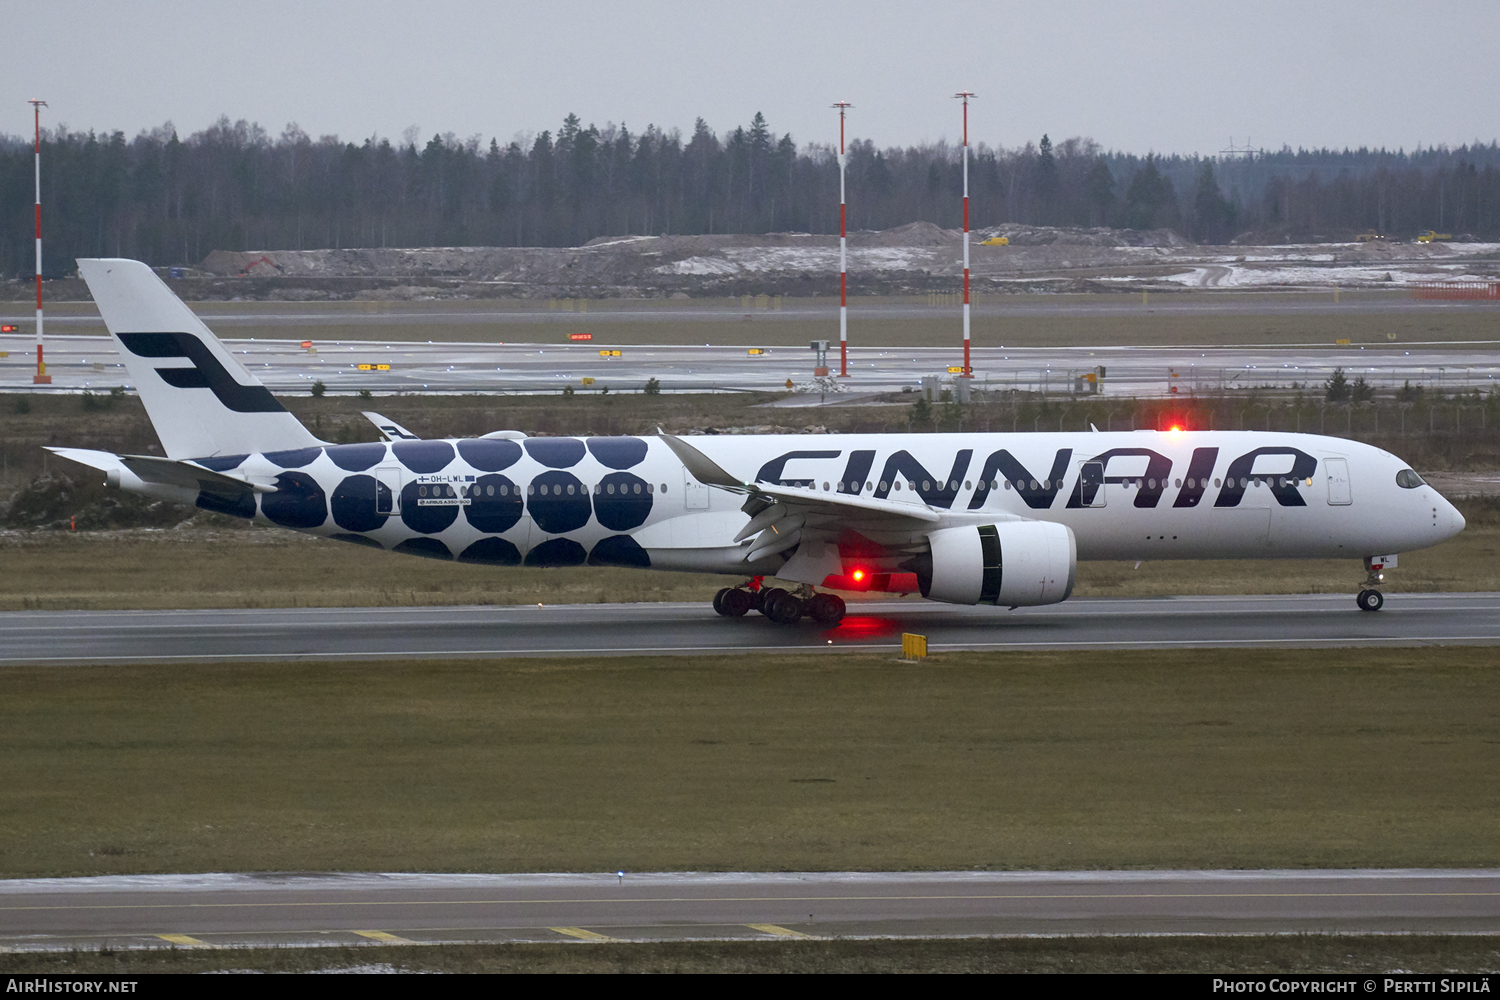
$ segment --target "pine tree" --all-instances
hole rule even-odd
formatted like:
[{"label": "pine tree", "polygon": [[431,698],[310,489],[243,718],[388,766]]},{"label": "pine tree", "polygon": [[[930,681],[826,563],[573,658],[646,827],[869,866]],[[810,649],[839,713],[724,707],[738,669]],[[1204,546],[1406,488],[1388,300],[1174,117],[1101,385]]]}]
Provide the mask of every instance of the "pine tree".
[{"label": "pine tree", "polygon": [[1336,368],[1330,379],[1324,383],[1325,397],[1328,402],[1339,403],[1349,400],[1351,393],[1351,389],[1341,367]]},{"label": "pine tree", "polygon": [[1214,174],[1212,160],[1205,160],[1200,168],[1196,185],[1193,208],[1193,236],[1201,243],[1223,243],[1228,236],[1232,225],[1233,209],[1223,196]]},{"label": "pine tree", "polygon": [[1039,210],[1037,220],[1040,224],[1049,225],[1057,224],[1056,213],[1059,182],[1059,171],[1052,144],[1048,135],[1044,134],[1039,144],[1035,184]]},{"label": "pine tree", "polygon": [[1089,204],[1091,225],[1096,226],[1104,226],[1108,224],[1116,203],[1113,175],[1105,158],[1100,156],[1096,160],[1086,182],[1087,198]]},{"label": "pine tree", "polygon": [[1133,176],[1127,191],[1125,202],[1125,225],[1129,228],[1142,230],[1168,227],[1175,224],[1177,213],[1176,197],[1170,183],[1159,173],[1154,155],[1148,155],[1144,166]]}]

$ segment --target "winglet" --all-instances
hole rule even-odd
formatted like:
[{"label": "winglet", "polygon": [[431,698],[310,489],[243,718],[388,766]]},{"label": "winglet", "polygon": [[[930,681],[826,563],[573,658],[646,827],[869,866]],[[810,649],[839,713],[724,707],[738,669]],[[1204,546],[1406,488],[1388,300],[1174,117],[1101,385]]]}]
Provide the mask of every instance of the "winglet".
[{"label": "winglet", "polygon": [[658,428],[658,436],[669,447],[698,482],[704,485],[744,493],[755,492],[755,488],[737,479],[697,449],[678,438]]},{"label": "winglet", "polygon": [[420,440],[419,436],[414,434],[399,424],[380,414],[372,411],[362,411],[362,415],[375,425],[386,441],[411,440]]}]

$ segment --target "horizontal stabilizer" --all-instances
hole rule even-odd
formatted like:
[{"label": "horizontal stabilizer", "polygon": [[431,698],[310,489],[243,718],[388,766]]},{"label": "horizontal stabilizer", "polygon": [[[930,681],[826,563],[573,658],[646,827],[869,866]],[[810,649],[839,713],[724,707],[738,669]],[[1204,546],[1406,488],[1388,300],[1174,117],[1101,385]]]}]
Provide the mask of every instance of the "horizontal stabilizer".
[{"label": "horizontal stabilizer", "polygon": [[126,470],[145,483],[227,495],[274,492],[277,488],[274,480],[249,477],[241,474],[215,471],[188,460],[177,460],[155,456],[123,455],[93,450],[58,447],[46,447],[48,451],[61,457],[115,475],[110,479],[113,485],[121,470]]},{"label": "horizontal stabilizer", "polygon": [[125,455],[119,457],[122,464],[145,482],[156,483],[225,494],[264,493],[274,492],[277,488],[273,481],[258,482],[239,474],[214,471],[189,460],[176,460],[151,456]]}]

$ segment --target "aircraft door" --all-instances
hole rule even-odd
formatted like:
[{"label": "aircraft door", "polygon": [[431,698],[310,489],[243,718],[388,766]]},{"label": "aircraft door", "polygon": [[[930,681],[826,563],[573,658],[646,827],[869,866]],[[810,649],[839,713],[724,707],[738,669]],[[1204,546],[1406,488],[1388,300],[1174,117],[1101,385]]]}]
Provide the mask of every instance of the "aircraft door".
[{"label": "aircraft door", "polygon": [[379,483],[387,488],[386,490],[377,490],[376,507],[377,514],[400,514],[400,499],[403,486],[403,468],[398,464],[378,466],[371,471]]},{"label": "aircraft door", "polygon": [[1352,495],[1347,460],[1340,458],[1329,458],[1324,460],[1325,476],[1328,487],[1328,505],[1348,505],[1352,503]]},{"label": "aircraft door", "polygon": [[710,505],[709,487],[697,481],[689,471],[684,467],[683,472],[683,482],[685,505],[685,510],[694,511],[708,510]]},{"label": "aircraft door", "polygon": [[1101,508],[1106,506],[1106,491],[1104,477],[1104,462],[1082,462],[1079,467],[1079,499],[1083,508]]}]

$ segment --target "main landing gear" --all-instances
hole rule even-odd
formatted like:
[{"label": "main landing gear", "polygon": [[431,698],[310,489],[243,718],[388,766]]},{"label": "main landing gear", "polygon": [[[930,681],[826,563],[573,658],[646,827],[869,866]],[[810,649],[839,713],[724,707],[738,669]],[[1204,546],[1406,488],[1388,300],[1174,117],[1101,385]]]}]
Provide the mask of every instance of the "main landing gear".
[{"label": "main landing gear", "polygon": [[846,603],[835,594],[815,593],[811,585],[800,584],[795,592],[780,588],[761,588],[762,577],[757,577],[738,587],[721,589],[714,597],[713,606],[717,613],[726,617],[741,617],[751,610],[756,610],[777,624],[793,625],[805,616],[817,624],[829,626],[837,625],[846,614]]}]

